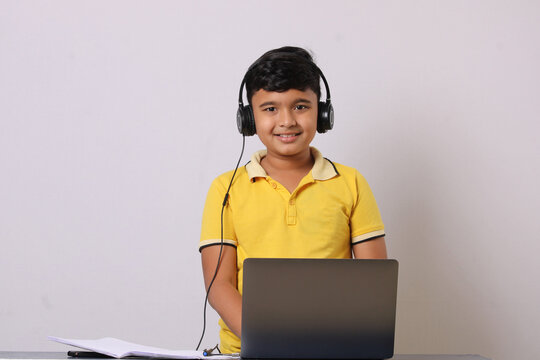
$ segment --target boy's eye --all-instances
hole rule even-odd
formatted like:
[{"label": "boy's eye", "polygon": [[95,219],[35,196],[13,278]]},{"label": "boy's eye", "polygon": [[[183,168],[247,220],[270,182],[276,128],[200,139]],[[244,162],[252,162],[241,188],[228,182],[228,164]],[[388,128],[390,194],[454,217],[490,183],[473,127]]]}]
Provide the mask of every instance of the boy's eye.
[{"label": "boy's eye", "polygon": [[305,105],[296,105],[295,109],[300,110],[306,109],[309,108]]},{"label": "boy's eye", "polygon": [[272,112],[276,110],[275,107],[268,107],[263,110],[265,111]]}]

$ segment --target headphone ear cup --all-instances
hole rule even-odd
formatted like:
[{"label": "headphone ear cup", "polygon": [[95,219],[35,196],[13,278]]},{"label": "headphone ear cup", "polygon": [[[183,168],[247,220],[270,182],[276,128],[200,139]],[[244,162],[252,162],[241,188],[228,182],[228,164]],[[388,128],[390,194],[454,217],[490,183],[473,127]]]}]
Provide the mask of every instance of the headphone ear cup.
[{"label": "headphone ear cup", "polygon": [[256,128],[253,111],[251,105],[247,105],[245,106],[246,116],[246,136],[252,136],[256,134]]},{"label": "headphone ear cup", "polygon": [[237,113],[237,127],[240,133],[245,136],[253,136],[256,132],[255,123],[252,109],[250,105],[244,106],[239,106]]},{"label": "headphone ear cup", "polygon": [[334,124],[334,112],[333,107],[330,101],[325,102],[318,102],[317,132],[321,133],[325,133],[327,131],[332,129]]}]

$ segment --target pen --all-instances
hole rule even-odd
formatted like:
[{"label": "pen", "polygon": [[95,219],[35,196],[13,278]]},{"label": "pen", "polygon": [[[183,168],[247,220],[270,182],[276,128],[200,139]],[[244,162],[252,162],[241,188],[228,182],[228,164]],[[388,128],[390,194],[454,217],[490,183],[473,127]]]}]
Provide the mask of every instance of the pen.
[{"label": "pen", "polygon": [[209,353],[205,351],[203,351],[203,356],[207,357],[216,356],[221,356],[225,357],[238,358],[240,357],[240,353],[221,353],[215,354]]},{"label": "pen", "polygon": [[67,354],[69,357],[80,358],[111,358],[113,357],[107,355],[95,352],[87,351],[68,351]]}]

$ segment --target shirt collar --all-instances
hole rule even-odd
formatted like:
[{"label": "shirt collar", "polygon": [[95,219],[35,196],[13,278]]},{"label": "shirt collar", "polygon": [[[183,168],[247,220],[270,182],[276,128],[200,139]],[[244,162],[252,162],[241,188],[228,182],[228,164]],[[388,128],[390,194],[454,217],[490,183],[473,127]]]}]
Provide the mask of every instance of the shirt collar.
[{"label": "shirt collar", "polygon": [[[329,160],[324,158],[320,152],[314,147],[310,147],[311,154],[314,158],[314,164],[311,173],[314,180],[321,180],[321,181],[330,179],[338,175],[338,174],[334,166]],[[249,177],[252,182],[258,177],[267,177],[268,175],[260,164],[260,161],[267,155],[267,150],[261,150],[256,152],[252,155],[251,160],[246,166],[246,169]]]}]

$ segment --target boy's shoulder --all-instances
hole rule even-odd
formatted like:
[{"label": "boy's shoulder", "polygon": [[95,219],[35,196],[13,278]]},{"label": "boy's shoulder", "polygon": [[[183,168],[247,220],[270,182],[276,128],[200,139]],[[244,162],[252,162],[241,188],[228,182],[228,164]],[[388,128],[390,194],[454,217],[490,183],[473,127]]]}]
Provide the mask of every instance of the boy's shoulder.
[{"label": "boy's shoulder", "polygon": [[334,167],[336,171],[339,175],[334,178],[351,189],[363,189],[369,186],[367,181],[363,175],[359,172],[357,168],[333,161],[333,160],[325,158],[325,160],[329,161]]},{"label": "boy's shoulder", "polygon": [[334,164],[339,174],[342,174],[347,177],[359,177],[363,178],[363,176],[359,171],[357,168],[339,163],[334,162]]},{"label": "boy's shoulder", "polygon": [[343,173],[347,174],[348,175],[352,175],[359,172],[358,171],[355,167],[354,167],[343,164],[338,162],[334,162],[334,161],[330,159],[326,159],[329,161],[334,165],[340,174]]},{"label": "boy's shoulder", "polygon": [[224,172],[219,175],[215,177],[212,183],[212,186],[224,187],[228,187],[229,184],[234,174],[234,182],[238,181],[236,180],[247,176],[246,165],[238,167],[236,170],[231,170]]},{"label": "boy's shoulder", "polygon": [[360,177],[362,176],[358,170],[354,167],[348,165],[342,164],[344,163],[334,161],[333,159],[328,157],[324,157],[322,153],[318,150],[312,147],[312,153],[316,159],[316,163],[319,162],[323,166],[319,165],[319,168],[326,168],[327,171],[331,169],[335,171],[340,177],[351,178]]}]

